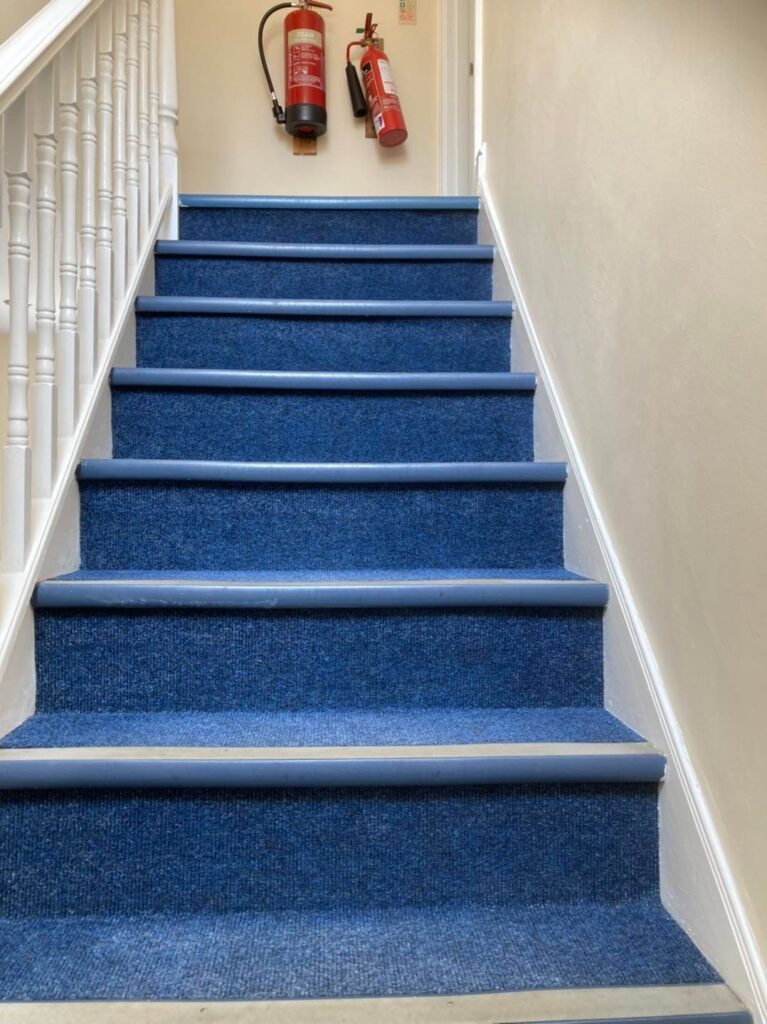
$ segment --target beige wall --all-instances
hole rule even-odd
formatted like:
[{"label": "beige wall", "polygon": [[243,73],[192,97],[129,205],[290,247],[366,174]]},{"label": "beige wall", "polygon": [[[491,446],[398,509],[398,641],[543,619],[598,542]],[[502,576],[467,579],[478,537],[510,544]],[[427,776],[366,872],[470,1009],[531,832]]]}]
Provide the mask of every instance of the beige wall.
[{"label": "beige wall", "polygon": [[25,22],[46,5],[47,0],[0,0],[0,43],[4,41],[21,27]]},{"label": "beige wall", "polygon": [[[419,0],[417,26],[398,25],[398,0],[381,0],[371,5],[365,0],[333,0],[334,11],[325,13],[329,131],[320,141],[316,157],[293,157],[291,138],[275,124],[257,53],[257,24],[270,3],[250,0],[177,0],[177,38],[179,61],[181,191],[271,194],[430,194],[438,192],[438,0]],[[410,135],[404,146],[387,152],[374,141],[364,139],[364,125],[352,118],[344,72],[346,46],[371,7],[375,14],[393,67]],[[284,103],[282,40],[282,23],[286,12],[277,12],[268,23],[266,37],[270,68],[280,100]]]},{"label": "beige wall", "polygon": [[763,0],[485,0],[484,83],[486,170],[520,282],[598,500],[639,608],[753,927],[767,951],[767,416],[767,4]]}]

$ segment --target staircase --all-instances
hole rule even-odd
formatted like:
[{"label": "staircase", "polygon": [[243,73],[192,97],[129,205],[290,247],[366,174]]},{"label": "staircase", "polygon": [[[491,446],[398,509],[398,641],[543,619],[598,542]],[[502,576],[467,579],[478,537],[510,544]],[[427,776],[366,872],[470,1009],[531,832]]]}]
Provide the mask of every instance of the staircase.
[{"label": "staircase", "polygon": [[156,246],[156,295],[137,301],[137,366],[112,373],[113,458],[80,463],[81,569],[36,589],[37,713],[3,740],[0,755],[0,999],[10,1003],[76,1002],[78,1020],[112,1020],[104,1001],[185,1003],[191,1021],[196,1003],[250,1002],[248,1021],[416,1021],[671,1020],[744,1024],[751,1018],[659,902],[657,796],[665,759],[603,707],[601,622],[608,590],[563,568],[563,464],[533,461],[534,376],[508,372],[511,304],[492,300],[492,248],[478,245],[476,199],[327,200],[185,197],[181,210],[181,240]]}]

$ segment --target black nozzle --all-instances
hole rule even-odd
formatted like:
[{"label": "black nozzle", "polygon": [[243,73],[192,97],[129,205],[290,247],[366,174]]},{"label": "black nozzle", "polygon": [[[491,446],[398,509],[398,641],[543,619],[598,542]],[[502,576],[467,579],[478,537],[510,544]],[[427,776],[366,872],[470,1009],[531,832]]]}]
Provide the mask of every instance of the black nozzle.
[{"label": "black nozzle", "polygon": [[286,118],[284,111],[276,97],[272,101],[272,111],[275,119],[278,124],[285,124]]},{"label": "black nozzle", "polygon": [[353,114],[355,118],[362,118],[366,116],[367,112],[367,105],[360,81],[355,67],[351,62],[347,62],[346,67],[346,74]]}]

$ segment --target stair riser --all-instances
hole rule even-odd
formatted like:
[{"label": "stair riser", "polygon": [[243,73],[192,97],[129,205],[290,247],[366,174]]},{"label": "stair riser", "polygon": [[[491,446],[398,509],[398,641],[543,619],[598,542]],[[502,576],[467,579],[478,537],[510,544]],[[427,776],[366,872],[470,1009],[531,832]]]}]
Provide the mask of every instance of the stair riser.
[{"label": "stair riser", "polygon": [[462,905],[508,906],[551,901],[621,901],[655,894],[657,883],[657,791],[653,784],[377,788],[310,790],[129,790],[17,792],[0,795],[0,912],[1,916],[78,914],[84,915],[362,909]]},{"label": "stair riser", "polygon": [[367,462],[476,461],[528,461],[533,459],[533,393],[445,393],[297,392],[115,388],[112,393],[114,457],[244,461]]},{"label": "stair riser", "polygon": [[405,569],[494,568],[555,568],[562,564],[562,486],[553,484],[309,485],[81,481],[82,569],[272,570]]},{"label": "stair riser", "polygon": [[300,609],[292,610],[36,610],[37,706],[40,712],[110,712],[237,711],[249,709],[277,712],[304,710],[475,707],[590,707],[602,703],[602,609],[431,608],[379,610]]},{"label": "stair riser", "polygon": [[337,210],[195,209],[181,208],[180,213],[180,235],[182,239],[205,241],[271,242],[282,243],[350,244],[477,244],[478,213],[474,211],[429,211]]},{"label": "stair riser", "polygon": [[334,299],[339,300],[371,299],[402,300],[489,300],[492,295],[492,264],[487,261],[408,261],[289,259],[157,256],[155,260],[156,295],[258,298]]},{"label": "stair riser", "polygon": [[137,353],[139,365],[156,367],[250,370],[377,372],[483,372],[508,371],[510,364],[510,320],[506,317],[432,317],[390,318],[259,316],[137,313]]}]

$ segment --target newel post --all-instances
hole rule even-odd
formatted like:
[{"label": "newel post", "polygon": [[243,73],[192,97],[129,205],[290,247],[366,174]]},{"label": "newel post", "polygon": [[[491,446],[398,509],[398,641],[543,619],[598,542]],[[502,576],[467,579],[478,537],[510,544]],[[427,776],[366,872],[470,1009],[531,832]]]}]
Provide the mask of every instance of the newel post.
[{"label": "newel post", "polygon": [[172,199],[162,231],[164,238],[178,239],[178,147],[176,131],[178,123],[178,106],[175,29],[175,0],[159,0],[160,37],[160,127],[161,191],[163,195],[170,185],[172,192]]},{"label": "newel post", "polygon": [[22,95],[4,113],[4,159],[8,190],[9,223],[8,227],[9,307],[7,440],[3,455],[2,534],[2,567],[5,572],[23,571],[29,548],[31,524],[31,455],[29,437],[29,398],[28,309],[30,294],[30,210],[31,178],[29,172],[26,97]]}]

